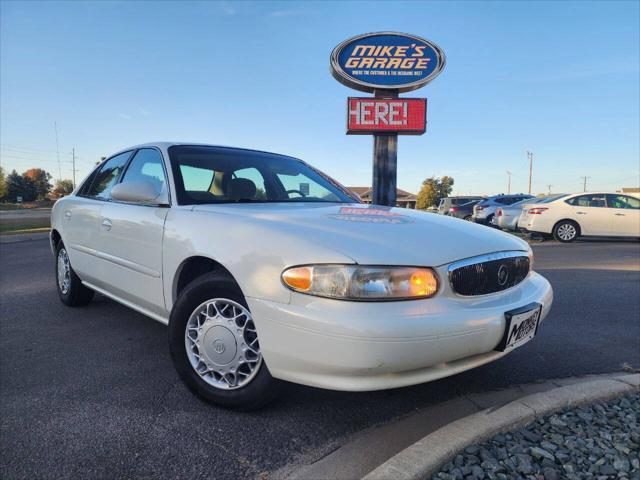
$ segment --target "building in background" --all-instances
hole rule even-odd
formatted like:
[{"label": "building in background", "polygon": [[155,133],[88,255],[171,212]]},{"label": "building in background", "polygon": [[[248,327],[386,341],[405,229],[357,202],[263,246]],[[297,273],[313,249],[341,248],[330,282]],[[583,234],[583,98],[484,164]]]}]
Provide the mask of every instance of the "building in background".
[{"label": "building in background", "polygon": [[[409,192],[400,189],[396,189],[397,195],[396,207],[415,209],[417,197],[413,194]],[[372,187],[346,187],[351,191],[359,196],[364,203],[371,204],[372,191]]]}]

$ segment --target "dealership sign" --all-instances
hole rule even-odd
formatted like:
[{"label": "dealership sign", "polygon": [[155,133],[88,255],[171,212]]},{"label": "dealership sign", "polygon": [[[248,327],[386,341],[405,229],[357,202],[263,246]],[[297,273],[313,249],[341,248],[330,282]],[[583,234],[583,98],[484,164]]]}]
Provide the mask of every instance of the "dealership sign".
[{"label": "dealership sign", "polygon": [[426,129],[426,99],[416,98],[399,98],[395,99],[361,98],[349,97],[347,111],[347,134],[366,134],[380,132],[391,132],[408,135],[419,135],[424,133]]},{"label": "dealership sign", "polygon": [[334,48],[330,56],[330,71],[334,78],[343,84],[356,90],[374,93],[372,98],[361,98],[349,97],[347,103],[347,134],[372,134],[374,138],[372,203],[377,205],[396,206],[397,150],[397,135],[402,134],[422,135],[426,129],[426,99],[414,98],[400,98],[398,94],[421,88],[441,73],[445,65],[445,54],[436,44],[418,36],[394,32],[379,32],[360,35],[346,40]]},{"label": "dealership sign", "polygon": [[402,92],[418,89],[431,81],[441,72],[445,65],[445,56],[441,49],[433,43],[417,36],[390,32],[382,32],[361,35],[342,42],[331,53],[331,73],[340,82],[354,89],[367,92],[372,92],[377,89],[395,90]]}]

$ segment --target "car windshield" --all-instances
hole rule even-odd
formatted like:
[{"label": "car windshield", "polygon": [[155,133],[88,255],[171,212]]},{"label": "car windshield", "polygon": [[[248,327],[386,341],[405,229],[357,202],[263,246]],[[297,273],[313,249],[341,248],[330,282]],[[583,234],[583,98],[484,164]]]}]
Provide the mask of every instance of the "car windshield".
[{"label": "car windshield", "polygon": [[526,204],[540,203],[545,199],[543,198],[525,198],[511,205],[514,206],[520,206]]},{"label": "car windshield", "polygon": [[299,160],[290,157],[262,152],[230,148],[186,145],[169,147],[169,154],[176,190],[179,204],[255,203],[294,202],[314,202],[353,203],[358,201],[348,194],[346,189],[330,178]]}]

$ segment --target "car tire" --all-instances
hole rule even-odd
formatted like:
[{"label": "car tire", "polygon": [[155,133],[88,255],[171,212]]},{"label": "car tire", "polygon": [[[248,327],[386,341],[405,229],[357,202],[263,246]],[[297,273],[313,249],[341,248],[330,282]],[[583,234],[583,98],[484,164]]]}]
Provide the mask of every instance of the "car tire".
[{"label": "car tire", "polygon": [[170,353],[175,367],[181,379],[189,389],[205,400],[226,408],[248,411],[260,408],[272,401],[277,395],[280,382],[272,377],[260,352],[257,332],[245,299],[236,282],[228,275],[217,273],[207,273],[197,278],[187,285],[172,308],[168,329]]},{"label": "car tire", "polygon": [[580,229],[577,223],[573,221],[569,220],[562,220],[555,225],[553,229],[553,237],[558,241],[562,243],[568,243],[572,242],[579,237],[580,233]]},{"label": "car tire", "polygon": [[494,214],[490,214],[486,219],[486,225],[492,228],[497,228],[497,226],[494,226],[492,223],[493,217],[494,219]]},{"label": "car tire", "polygon": [[468,215],[464,217],[463,216],[463,220],[467,221],[472,222],[474,221],[472,215]]},{"label": "car tire", "polygon": [[55,266],[55,275],[58,294],[61,300],[65,305],[73,307],[87,305],[93,299],[95,292],[91,289],[83,285],[82,282],[71,266],[67,251],[61,240],[56,247]]}]

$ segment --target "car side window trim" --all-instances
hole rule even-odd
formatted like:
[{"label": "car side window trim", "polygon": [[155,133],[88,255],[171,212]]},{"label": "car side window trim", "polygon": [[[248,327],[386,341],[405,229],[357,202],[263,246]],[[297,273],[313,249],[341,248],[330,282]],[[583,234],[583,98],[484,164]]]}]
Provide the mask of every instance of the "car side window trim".
[{"label": "car side window trim", "polygon": [[[123,180],[132,162],[140,150],[148,149],[157,151],[160,157],[164,176],[165,186],[167,193],[167,204],[155,205],[135,204],[141,206],[146,206],[154,208],[159,206],[169,208],[171,205],[171,190],[168,178],[167,170],[164,157],[161,150],[154,146],[148,146],[146,147],[141,147],[133,150],[127,161],[114,186],[120,184]],[[105,200],[105,201],[122,204],[131,204],[127,202],[123,202],[110,198]]]}]

